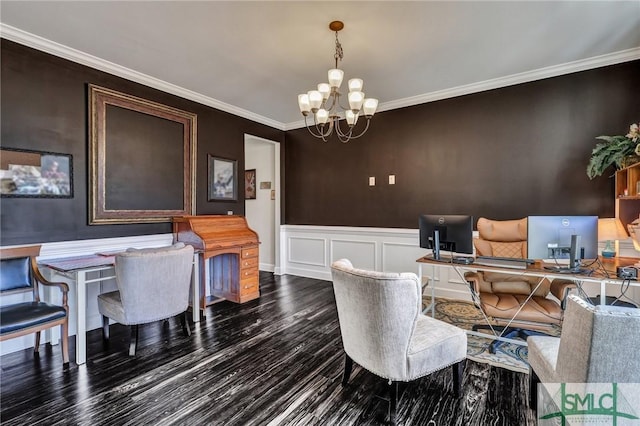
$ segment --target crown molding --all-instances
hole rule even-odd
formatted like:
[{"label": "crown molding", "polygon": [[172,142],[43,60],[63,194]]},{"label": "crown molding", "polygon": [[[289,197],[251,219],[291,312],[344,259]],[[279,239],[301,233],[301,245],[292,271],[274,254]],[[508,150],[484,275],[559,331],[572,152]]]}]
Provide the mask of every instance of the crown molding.
[{"label": "crown molding", "polygon": [[277,121],[184,88],[105,60],[19,29],[0,22],[0,37],[59,57],[145,85],[207,106],[281,130],[285,130],[285,124]]},{"label": "crown molding", "polygon": [[[387,111],[421,104],[480,92],[563,75],[597,68],[640,59],[640,47],[621,51],[534,70],[470,84],[386,102],[379,104],[378,112]],[[285,124],[284,129],[286,131],[305,127],[304,119],[299,121]]]},{"label": "crown molding", "polygon": [[[148,86],[241,117],[281,130],[286,131],[305,127],[304,120],[288,123],[283,123],[181,87],[88,54],[0,22],[0,37],[4,38],[53,55]],[[382,112],[465,95],[553,77],[630,61],[640,59],[640,47],[585,59],[470,84],[386,102],[379,104],[378,112]]]}]

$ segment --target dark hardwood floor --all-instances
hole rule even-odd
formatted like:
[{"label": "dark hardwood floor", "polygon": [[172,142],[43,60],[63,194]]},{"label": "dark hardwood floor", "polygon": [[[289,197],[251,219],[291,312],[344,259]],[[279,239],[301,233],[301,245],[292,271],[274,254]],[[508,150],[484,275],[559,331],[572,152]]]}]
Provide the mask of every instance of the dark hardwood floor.
[{"label": "dark hardwood floor", "polygon": [[[261,298],[240,306],[226,301],[208,307],[206,321],[193,326],[191,338],[183,336],[178,319],[141,326],[136,358],[128,357],[128,329],[118,324],[112,325],[110,347],[104,347],[99,329],[88,333],[88,363],[79,367],[72,360],[69,370],[63,371],[59,346],[42,346],[40,358],[35,360],[31,349],[1,357],[1,424],[6,425],[214,425],[372,425],[385,423],[388,404],[382,397],[386,388],[386,382],[355,365],[349,386],[343,389],[340,384],[343,365],[343,353],[331,282],[291,276],[278,277],[261,271]],[[407,385],[399,407],[399,425],[535,425],[535,414],[527,408],[527,375],[467,361],[461,399],[454,398],[450,368]],[[73,341],[69,352],[75,354]]]}]

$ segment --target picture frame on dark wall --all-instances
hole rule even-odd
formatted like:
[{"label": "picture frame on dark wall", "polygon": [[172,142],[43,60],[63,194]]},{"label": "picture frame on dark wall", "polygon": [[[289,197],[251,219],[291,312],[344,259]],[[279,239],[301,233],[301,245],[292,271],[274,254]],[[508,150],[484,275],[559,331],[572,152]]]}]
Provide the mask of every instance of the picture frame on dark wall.
[{"label": "picture frame on dark wall", "polygon": [[251,169],[249,170],[245,170],[245,199],[256,199],[256,169]]},{"label": "picture frame on dark wall", "polygon": [[0,196],[12,198],[73,198],[73,175],[72,156],[67,154],[1,147],[0,152]]},{"label": "picture frame on dark wall", "polygon": [[237,161],[235,160],[218,157],[208,154],[208,201],[237,201]]},{"label": "picture frame on dark wall", "polygon": [[171,222],[171,217],[195,214],[195,178],[197,131],[197,115],[193,113],[110,89],[89,84],[89,225],[164,222]]}]

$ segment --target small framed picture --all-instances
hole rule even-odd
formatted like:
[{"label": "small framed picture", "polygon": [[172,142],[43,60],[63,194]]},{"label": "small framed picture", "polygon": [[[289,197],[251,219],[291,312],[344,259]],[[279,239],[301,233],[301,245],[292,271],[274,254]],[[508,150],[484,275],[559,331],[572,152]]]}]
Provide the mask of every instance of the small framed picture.
[{"label": "small framed picture", "polygon": [[218,157],[208,154],[208,201],[237,201],[237,161]]},{"label": "small framed picture", "polygon": [[73,178],[72,155],[2,147],[0,157],[1,161],[0,170],[0,196],[5,197],[50,198],[73,198]]},{"label": "small framed picture", "polygon": [[269,181],[265,182],[260,182],[260,189],[271,189],[271,182]]},{"label": "small framed picture", "polygon": [[245,199],[256,199],[256,172],[255,168],[250,170],[245,170]]}]

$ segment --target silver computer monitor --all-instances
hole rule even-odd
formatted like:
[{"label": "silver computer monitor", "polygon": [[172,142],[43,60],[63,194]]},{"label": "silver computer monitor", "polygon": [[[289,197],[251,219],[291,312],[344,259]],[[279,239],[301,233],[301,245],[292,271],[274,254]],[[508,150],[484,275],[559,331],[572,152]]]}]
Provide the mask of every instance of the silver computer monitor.
[{"label": "silver computer monitor", "polygon": [[564,260],[571,267],[575,267],[580,259],[597,259],[598,241],[598,216],[528,216],[528,222],[527,257],[531,259]]}]

